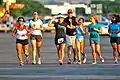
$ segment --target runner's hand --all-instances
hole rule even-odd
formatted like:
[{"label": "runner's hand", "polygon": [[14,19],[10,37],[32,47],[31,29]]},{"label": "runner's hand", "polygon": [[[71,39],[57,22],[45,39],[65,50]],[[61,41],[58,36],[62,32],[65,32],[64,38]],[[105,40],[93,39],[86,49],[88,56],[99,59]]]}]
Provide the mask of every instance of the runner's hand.
[{"label": "runner's hand", "polygon": [[12,36],[16,36],[16,34],[14,33],[12,33]]}]

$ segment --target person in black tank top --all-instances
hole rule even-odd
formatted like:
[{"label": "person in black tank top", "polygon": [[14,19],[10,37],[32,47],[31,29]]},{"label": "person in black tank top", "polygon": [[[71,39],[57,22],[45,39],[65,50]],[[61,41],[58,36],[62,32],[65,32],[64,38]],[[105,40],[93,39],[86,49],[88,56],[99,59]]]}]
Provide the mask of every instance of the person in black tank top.
[{"label": "person in black tank top", "polygon": [[66,39],[66,34],[65,29],[66,31],[66,24],[63,22],[64,18],[60,13],[57,18],[58,20],[58,22],[54,23],[55,31],[56,29],[55,40],[55,44],[57,49],[58,57],[58,62],[61,66],[63,64],[64,54],[65,45]]},{"label": "person in black tank top", "polygon": [[77,18],[73,16],[73,12],[72,9],[69,9],[67,13],[68,13],[68,17],[65,18],[64,21],[67,25],[66,30],[66,40],[68,48],[68,64],[71,64],[72,63],[71,56],[71,52],[72,54],[71,50],[73,50],[74,55],[74,59],[73,63],[76,63],[76,56],[77,58],[76,54],[75,43],[75,30],[77,23]]}]

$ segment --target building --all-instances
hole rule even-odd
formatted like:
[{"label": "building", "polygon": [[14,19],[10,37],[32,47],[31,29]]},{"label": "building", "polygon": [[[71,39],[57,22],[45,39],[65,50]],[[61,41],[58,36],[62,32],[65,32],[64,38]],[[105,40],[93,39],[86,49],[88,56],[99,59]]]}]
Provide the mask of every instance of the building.
[{"label": "building", "polygon": [[[63,3],[65,4],[61,4],[57,5],[59,4],[53,4],[55,5],[51,4],[53,5],[49,4],[51,5],[46,5],[44,6],[50,9],[51,9],[51,13],[54,14],[62,13],[63,14],[67,14],[67,10],[69,9],[73,9],[74,13],[73,13],[75,16],[81,14],[82,12],[82,15],[91,14],[91,9],[88,5],[84,4],[75,4]],[[78,13],[78,11],[79,11],[79,12]]]},{"label": "building", "polygon": [[63,14],[67,14],[67,10],[69,9],[73,9],[74,13],[72,13],[76,16],[79,15],[84,15],[91,14],[91,7],[87,4],[89,4],[91,0],[83,0],[85,1],[81,0],[76,0],[78,1],[74,0],[59,0],[61,1],[57,0],[57,2],[53,2],[51,1],[46,4],[45,3],[45,7],[49,8],[50,10],[51,8],[51,13],[54,14],[62,13]]}]

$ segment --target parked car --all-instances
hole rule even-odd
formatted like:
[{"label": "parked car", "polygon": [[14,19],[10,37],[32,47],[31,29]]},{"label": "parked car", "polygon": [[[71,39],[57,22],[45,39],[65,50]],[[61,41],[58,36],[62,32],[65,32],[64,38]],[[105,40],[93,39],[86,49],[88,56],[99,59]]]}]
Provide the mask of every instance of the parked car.
[{"label": "parked car", "polygon": [[[48,25],[51,23],[51,21],[50,19],[45,19],[47,20],[43,20],[43,25],[45,33],[46,32],[54,32],[55,31],[55,27],[53,26]],[[52,21],[52,23],[53,22],[55,21]]]},{"label": "parked car", "polygon": [[100,35],[105,36],[109,36],[109,34],[108,29],[109,29],[108,25],[110,24],[110,20],[106,17],[103,16],[101,20],[100,22],[99,20],[99,24],[103,27],[101,27],[102,31],[102,33],[100,33]]},{"label": "parked car", "polygon": [[99,23],[101,26],[102,32],[99,34],[102,36],[109,36],[109,31],[108,33],[109,26],[108,28],[109,23],[105,22],[99,22]]}]

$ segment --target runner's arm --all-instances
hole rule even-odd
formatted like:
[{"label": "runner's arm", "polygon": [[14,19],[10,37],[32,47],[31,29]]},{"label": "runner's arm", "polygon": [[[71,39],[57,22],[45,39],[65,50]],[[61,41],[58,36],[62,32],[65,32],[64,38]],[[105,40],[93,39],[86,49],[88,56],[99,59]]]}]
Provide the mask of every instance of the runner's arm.
[{"label": "runner's arm", "polygon": [[33,28],[36,30],[44,30],[43,25],[39,25],[41,26],[38,28]]},{"label": "runner's arm", "polygon": [[12,36],[16,36],[16,31],[17,31],[16,27],[15,27],[12,32]]},{"label": "runner's arm", "polygon": [[27,32],[26,36],[30,36],[32,33],[29,27],[27,25],[25,29],[27,30]]}]

